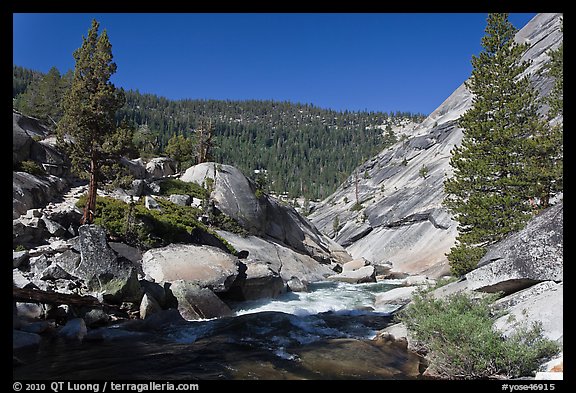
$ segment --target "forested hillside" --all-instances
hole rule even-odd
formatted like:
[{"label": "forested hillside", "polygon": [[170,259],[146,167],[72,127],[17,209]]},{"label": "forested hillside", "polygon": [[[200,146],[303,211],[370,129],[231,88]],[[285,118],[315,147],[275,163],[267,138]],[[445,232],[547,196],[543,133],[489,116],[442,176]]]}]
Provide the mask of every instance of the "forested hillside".
[{"label": "forested hillside", "polygon": [[[131,90],[125,92],[126,104],[117,114],[118,122],[126,120],[135,127],[134,137],[142,155],[161,155],[173,135],[193,137],[201,121],[210,121],[213,128],[213,159],[218,162],[235,166],[251,177],[255,176],[255,170],[260,170],[260,182],[271,191],[279,194],[286,192],[290,198],[301,196],[311,199],[321,199],[332,193],[343,180],[347,178],[358,165],[396,141],[393,127],[402,123],[422,121],[424,115],[405,112],[386,113],[382,112],[341,112],[319,108],[309,104],[257,100],[241,101],[207,100],[171,100],[151,94],[144,94]],[[14,65],[13,95],[16,109],[37,117],[45,117],[36,110],[31,114],[32,101],[38,101],[36,91],[49,89],[57,84],[47,82],[49,74],[53,80],[55,72],[43,75]],[[58,121],[58,111],[53,108],[50,117]],[[59,100],[62,95],[60,90],[51,95]],[[66,78],[62,77],[58,89],[66,85]]]}]

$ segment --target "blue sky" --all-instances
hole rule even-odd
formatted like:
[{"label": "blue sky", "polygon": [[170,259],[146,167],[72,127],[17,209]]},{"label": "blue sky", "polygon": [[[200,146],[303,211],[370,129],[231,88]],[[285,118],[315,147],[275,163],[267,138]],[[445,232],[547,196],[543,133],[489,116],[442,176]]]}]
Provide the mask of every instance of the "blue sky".
[{"label": "blue sky", "polygon": [[[54,65],[63,73],[74,67],[73,51],[80,47],[94,17],[109,34],[118,71],[112,78],[116,86],[175,99],[189,98],[216,99],[268,99],[306,103],[337,110],[402,111],[429,113],[442,103],[471,73],[471,56],[480,52],[487,14],[478,13],[366,14],[357,13],[269,14],[182,14],[124,13],[116,14],[30,13],[13,15],[13,64],[46,72]],[[537,14],[512,14],[509,20],[519,29]]]}]

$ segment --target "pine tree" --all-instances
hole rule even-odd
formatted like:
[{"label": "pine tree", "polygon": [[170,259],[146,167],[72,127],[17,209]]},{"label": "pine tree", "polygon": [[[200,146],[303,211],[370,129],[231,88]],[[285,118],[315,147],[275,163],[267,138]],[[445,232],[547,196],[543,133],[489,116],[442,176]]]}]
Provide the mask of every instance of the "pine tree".
[{"label": "pine tree", "polygon": [[563,191],[563,123],[560,119],[563,115],[563,43],[555,50],[550,51],[550,61],[544,71],[555,80],[552,90],[543,101],[549,105],[548,118],[550,124],[542,127],[538,131],[529,141],[532,145],[533,152],[531,170],[534,198],[531,202],[536,209],[545,209],[550,205],[550,201],[554,196]]},{"label": "pine tree", "polygon": [[212,141],[214,129],[211,120],[207,122],[202,121],[198,130],[197,131],[197,162],[198,164],[206,162],[213,160],[212,150],[213,148],[213,141]]},{"label": "pine tree", "polygon": [[[71,160],[74,172],[82,176],[87,174],[90,180],[87,201],[81,223],[92,223],[94,218],[98,183],[101,177],[101,166],[111,157],[105,148],[112,143],[120,143],[120,141],[110,142],[117,134],[115,123],[115,113],[125,102],[123,91],[119,90],[110,82],[110,78],[116,71],[116,65],[113,61],[111,46],[106,30],[98,35],[99,23],[94,19],[87,36],[83,38],[82,46],[73,53],[76,62],[72,84],[63,101],[63,116],[58,125],[58,137],[60,144],[64,146]],[[122,150],[115,147],[115,151]]]},{"label": "pine tree", "polygon": [[36,117],[51,124],[55,124],[62,116],[62,109],[61,105],[65,90],[69,87],[67,84],[68,80],[61,77],[60,73],[57,68],[52,67],[48,73],[39,78],[32,80],[26,91],[19,96],[17,102],[17,108],[23,113],[30,116]]},{"label": "pine tree", "polygon": [[546,126],[538,114],[537,95],[527,76],[520,76],[529,66],[529,62],[520,62],[521,55],[528,47],[514,43],[515,27],[508,21],[508,14],[488,14],[486,34],[482,39],[483,49],[479,56],[472,58],[473,72],[466,85],[473,95],[473,106],[459,118],[459,125],[463,130],[462,145],[453,149],[450,164],[454,171],[453,176],[445,181],[446,200],[445,204],[459,223],[457,242],[447,256],[454,274],[463,274],[475,268],[479,260],[485,253],[486,247],[496,242],[512,231],[520,229],[531,216],[532,208],[529,202],[533,197],[534,192],[532,170],[534,152],[531,138]]},{"label": "pine tree", "polygon": [[165,153],[176,161],[177,165],[177,170],[180,171],[182,170],[182,164],[192,164],[194,159],[195,147],[193,140],[191,138],[187,138],[182,135],[174,135],[168,142],[167,146],[165,149]]}]

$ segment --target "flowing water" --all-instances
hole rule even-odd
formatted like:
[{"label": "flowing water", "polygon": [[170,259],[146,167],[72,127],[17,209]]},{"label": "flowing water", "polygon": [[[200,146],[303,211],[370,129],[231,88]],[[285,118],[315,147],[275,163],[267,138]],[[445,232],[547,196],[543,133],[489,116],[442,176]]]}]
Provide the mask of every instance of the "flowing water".
[{"label": "flowing water", "polygon": [[396,379],[417,378],[420,365],[419,357],[396,344],[373,340],[376,332],[391,323],[390,310],[373,310],[375,294],[394,288],[397,283],[390,281],[357,285],[329,282],[311,284],[308,293],[287,293],[276,299],[244,302],[233,305],[236,316],[202,321],[179,321],[167,322],[151,328],[140,320],[94,331],[81,343],[76,344],[56,339],[46,340],[37,351],[18,354],[24,364],[12,368],[15,379],[265,379]]}]

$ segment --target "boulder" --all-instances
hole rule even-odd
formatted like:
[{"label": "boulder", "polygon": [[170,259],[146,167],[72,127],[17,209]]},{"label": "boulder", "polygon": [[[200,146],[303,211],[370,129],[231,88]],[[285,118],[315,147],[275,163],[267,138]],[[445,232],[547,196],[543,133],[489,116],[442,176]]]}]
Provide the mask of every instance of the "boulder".
[{"label": "boulder", "polygon": [[190,205],[191,199],[192,198],[188,195],[173,194],[169,196],[169,200],[173,203],[181,206],[185,206]]},{"label": "boulder", "polygon": [[52,328],[52,324],[50,322],[43,320],[39,321],[38,321],[27,323],[25,323],[18,329],[24,332],[31,333],[40,334],[44,333],[48,331]]},{"label": "boulder", "polygon": [[[563,343],[563,283],[540,288],[541,292],[532,290],[532,294],[525,296],[520,295],[515,301],[511,302],[511,306],[499,311],[507,313],[495,321],[494,328],[500,331],[506,336],[511,335],[521,327],[530,327],[532,323],[540,323],[543,329],[542,333],[548,339],[557,341]],[[506,302],[505,297],[501,301]]]},{"label": "boulder", "polygon": [[176,173],[176,165],[174,160],[170,158],[166,157],[157,157],[150,160],[146,165],[146,170],[148,178],[157,179],[167,177]]},{"label": "boulder", "polygon": [[375,267],[376,271],[376,275],[378,276],[382,276],[386,277],[391,271],[393,267],[392,263],[388,261],[377,261],[370,263]]},{"label": "boulder", "polygon": [[237,250],[243,250],[248,251],[248,258],[241,260],[247,264],[254,262],[265,261],[273,272],[277,272],[285,283],[291,280],[297,279],[302,283],[307,283],[325,280],[327,276],[333,273],[328,265],[321,264],[308,255],[296,251],[284,245],[255,236],[242,236],[225,231],[218,230],[217,233]]},{"label": "boulder", "polygon": [[177,309],[170,309],[166,310],[162,310],[147,317],[142,323],[142,329],[145,331],[157,330],[162,329],[166,327],[172,327],[176,325],[186,323],[186,321]]},{"label": "boulder", "polygon": [[386,305],[403,305],[408,304],[411,300],[414,293],[418,288],[415,286],[404,287],[394,288],[388,291],[376,295],[375,304],[375,309],[381,308]]},{"label": "boulder", "polygon": [[532,298],[538,296],[547,291],[555,291],[559,289],[561,285],[551,281],[545,281],[503,297],[491,304],[491,308],[496,312],[506,311],[522,303],[527,302]]},{"label": "boulder", "polygon": [[161,306],[158,303],[153,296],[151,296],[145,293],[140,304],[139,310],[140,318],[145,319],[151,315],[162,310]]},{"label": "boulder", "polygon": [[65,338],[66,340],[81,341],[83,340],[87,333],[87,328],[85,322],[82,318],[75,318],[68,321],[61,329],[58,333],[59,336]]},{"label": "boulder", "polygon": [[59,237],[63,237],[70,234],[69,233],[62,225],[59,224],[59,223],[52,220],[46,217],[42,217],[42,220],[47,231],[51,236]]},{"label": "boulder", "polygon": [[144,197],[144,201],[145,207],[149,210],[161,210],[161,208],[157,201],[154,198],[150,196],[146,196]]},{"label": "boulder", "polygon": [[22,265],[26,263],[28,261],[29,255],[28,251],[24,250],[25,251],[13,251],[13,268],[17,268]]},{"label": "boulder", "polygon": [[145,280],[140,280],[140,284],[143,290],[144,294],[148,295],[149,298],[153,298],[161,307],[165,307],[166,303],[166,294],[165,290],[163,286],[157,283],[152,282]]},{"label": "boulder", "polygon": [[53,259],[53,263],[61,267],[71,275],[78,267],[80,265],[81,257],[79,253],[69,249],[60,254],[56,255]]},{"label": "boulder", "polygon": [[22,117],[22,115],[13,112],[13,135],[12,139],[13,153],[13,164],[14,166],[18,164],[23,161],[28,160],[30,155],[30,149],[33,142],[32,136],[21,127],[18,122]]},{"label": "boulder", "polygon": [[327,263],[336,256],[335,249],[343,252],[344,257],[347,255],[341,247],[322,234],[303,217],[292,208],[281,204],[266,194],[256,193],[257,187],[254,183],[233,166],[218,164],[211,162],[189,167],[179,179],[188,182],[194,182],[201,185],[211,182],[213,190],[211,196],[216,208],[228,216],[234,219],[253,235],[261,237],[265,236],[276,242],[282,243],[297,251],[310,256],[319,261]]},{"label": "boulder", "polygon": [[29,347],[38,347],[40,343],[42,337],[37,334],[17,330],[13,330],[13,350],[16,350]]},{"label": "boulder", "polygon": [[81,258],[78,266],[70,274],[85,280],[90,290],[102,293],[105,300],[116,303],[124,301],[140,301],[141,291],[137,277],[136,268],[126,259],[116,257],[116,253],[107,245],[105,229],[96,225],[84,225],[79,228],[80,254]]},{"label": "boulder", "polygon": [[255,261],[251,261],[246,264],[246,271],[237,278],[229,292],[229,296],[235,300],[252,300],[264,298],[274,298],[286,291],[286,286],[280,275],[267,264],[263,262]]},{"label": "boulder", "polygon": [[292,292],[307,292],[308,290],[308,286],[306,281],[302,282],[299,278],[295,277],[291,277],[286,283],[288,291],[289,290]]},{"label": "boulder", "polygon": [[19,288],[26,288],[35,287],[28,278],[25,277],[19,269],[13,269],[13,286]]},{"label": "boulder", "polygon": [[431,296],[437,299],[444,299],[457,293],[468,291],[468,281],[462,278],[461,280],[454,282],[449,283],[436,289],[431,292]]},{"label": "boulder", "polygon": [[129,194],[133,196],[138,197],[142,196],[146,187],[146,182],[140,179],[136,179],[131,183],[131,187],[129,191]]},{"label": "boulder", "polygon": [[92,328],[106,325],[110,321],[110,317],[107,313],[100,309],[94,308],[83,314],[82,318],[85,322],[86,326]]},{"label": "boulder", "polygon": [[351,261],[347,262],[342,265],[342,272],[352,271],[357,270],[364,267],[365,266],[370,265],[370,262],[363,258],[358,258],[360,259],[355,259]]},{"label": "boulder", "polygon": [[108,242],[108,244],[112,250],[116,253],[118,257],[122,257],[128,260],[136,266],[140,264],[142,260],[142,252],[138,248],[128,245],[124,243],[116,242]]},{"label": "boulder", "polygon": [[490,247],[485,256],[480,260],[478,268],[466,274],[469,289],[487,292],[495,292],[502,291],[506,293],[511,293],[529,286],[537,282],[550,280],[558,282],[563,280],[563,202],[559,202],[529,221],[525,228],[508,236],[503,240]]},{"label": "boulder", "polygon": [[31,248],[39,245],[45,243],[45,239],[49,237],[44,221],[37,217],[29,218],[24,216],[14,219],[13,220],[13,247],[19,246],[19,245]]},{"label": "boulder", "polygon": [[376,282],[375,274],[375,270],[374,266],[365,266],[358,269],[351,271],[344,271],[341,273],[336,275],[332,275],[327,277],[328,280],[344,282],[356,284],[359,283]]},{"label": "boulder", "polygon": [[142,160],[143,159],[139,159],[131,160],[124,157],[120,158],[120,163],[129,170],[130,174],[137,180],[146,179],[147,169]]},{"label": "boulder", "polygon": [[74,278],[70,274],[57,264],[53,263],[41,272],[39,276],[40,280],[49,280],[51,281],[61,279],[68,280]]},{"label": "boulder", "polygon": [[34,303],[30,303],[16,302],[17,315],[24,318],[29,319],[37,319],[41,317],[44,313],[44,309],[40,304]]},{"label": "boulder", "polygon": [[410,275],[404,279],[404,285],[407,286],[429,285],[434,285],[436,281],[436,280],[428,278],[427,276],[419,275]]},{"label": "boulder", "polygon": [[228,306],[219,299],[211,290],[201,287],[195,283],[189,281],[177,280],[171,283],[169,287],[170,292],[176,300],[177,308],[183,318],[187,320],[206,319],[225,316],[231,316],[233,313]]},{"label": "boulder", "polygon": [[222,292],[228,290],[238,275],[238,259],[234,256],[214,247],[189,244],[172,244],[165,247],[148,250],[143,256],[142,265],[143,272],[157,282],[171,282],[177,280],[184,280],[196,283],[201,287],[209,288],[215,292]]},{"label": "boulder", "polygon": [[13,172],[13,219],[17,218],[28,210],[34,208],[44,207],[56,196],[62,193],[68,185],[65,179],[51,175],[39,177],[26,172]]},{"label": "boulder", "polygon": [[43,140],[39,142],[33,141],[30,151],[30,159],[40,164],[46,173],[52,175],[60,177],[65,177],[69,175],[70,162],[67,156],[57,149],[55,145],[55,138],[53,139]]},{"label": "boulder", "polygon": [[33,275],[37,277],[41,276],[43,271],[50,266],[51,262],[45,254],[36,257],[32,257],[29,259],[30,271]]}]

